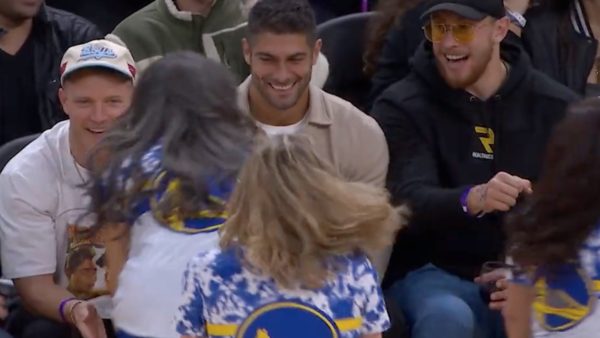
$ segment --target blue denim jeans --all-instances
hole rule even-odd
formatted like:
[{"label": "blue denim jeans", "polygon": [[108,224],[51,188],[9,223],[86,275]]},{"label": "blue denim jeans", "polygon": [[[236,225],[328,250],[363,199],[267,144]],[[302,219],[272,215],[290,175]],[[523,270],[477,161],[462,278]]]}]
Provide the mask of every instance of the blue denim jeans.
[{"label": "blue denim jeans", "polygon": [[505,338],[501,313],[490,310],[487,303],[482,299],[479,286],[472,282],[461,279],[442,270],[431,264],[428,264],[410,273],[403,279],[395,283],[391,288],[390,293],[406,317],[411,330],[411,338]]}]

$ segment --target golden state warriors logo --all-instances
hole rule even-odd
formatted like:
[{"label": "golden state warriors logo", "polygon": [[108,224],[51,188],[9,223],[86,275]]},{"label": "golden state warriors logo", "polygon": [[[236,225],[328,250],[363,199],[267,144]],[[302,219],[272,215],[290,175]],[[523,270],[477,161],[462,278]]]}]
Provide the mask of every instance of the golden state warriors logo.
[{"label": "golden state warriors logo", "polygon": [[363,323],[362,317],[341,318],[333,320],[326,314],[313,306],[293,301],[276,302],[265,305],[255,310],[243,321],[241,325],[233,324],[206,323],[207,334],[212,337],[260,338],[338,338],[341,332],[355,331],[361,328]]},{"label": "golden state warriors logo", "polygon": [[536,296],[533,306],[535,314],[537,320],[544,329],[548,331],[566,331],[583,321],[587,316],[591,314],[596,304],[597,299],[594,293],[592,281],[583,270],[574,265],[568,265],[560,268],[552,277],[539,279],[535,284]]},{"label": "golden state warriors logo", "polygon": [[495,142],[495,135],[492,129],[490,128],[479,126],[475,126],[475,132],[483,148],[484,152],[478,151],[474,151],[471,155],[475,158],[490,160],[494,159],[494,151],[493,147]]},{"label": "golden state warriors logo", "polygon": [[331,318],[321,311],[313,307],[295,302],[280,302],[269,304],[258,309],[249,316],[239,328],[235,338],[304,338],[308,337],[315,338],[335,338],[339,337],[339,331],[335,322]]}]

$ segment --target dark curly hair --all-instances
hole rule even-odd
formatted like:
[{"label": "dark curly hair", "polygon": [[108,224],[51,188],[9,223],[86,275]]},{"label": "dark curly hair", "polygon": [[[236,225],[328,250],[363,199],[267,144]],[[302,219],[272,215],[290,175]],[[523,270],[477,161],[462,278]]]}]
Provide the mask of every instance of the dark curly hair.
[{"label": "dark curly hair", "polygon": [[370,76],[374,74],[377,66],[377,62],[383,48],[387,34],[394,25],[401,25],[403,14],[425,0],[380,0],[375,10],[378,14],[368,23],[368,40],[364,55],[363,54],[364,66],[363,72]]},{"label": "dark curly hair", "polygon": [[256,3],[250,11],[248,19],[248,30],[247,34],[250,41],[258,34],[267,32],[277,34],[305,34],[310,44],[317,40],[315,14],[309,3],[305,0],[261,0]]},{"label": "dark curly hair", "polygon": [[506,224],[508,239],[508,252],[517,263],[525,267],[538,266],[551,267],[577,259],[579,249],[600,219],[600,99],[596,98],[576,103],[569,108],[567,115],[554,131],[548,145],[541,177],[535,186],[533,194],[525,199],[524,203],[507,217]]}]

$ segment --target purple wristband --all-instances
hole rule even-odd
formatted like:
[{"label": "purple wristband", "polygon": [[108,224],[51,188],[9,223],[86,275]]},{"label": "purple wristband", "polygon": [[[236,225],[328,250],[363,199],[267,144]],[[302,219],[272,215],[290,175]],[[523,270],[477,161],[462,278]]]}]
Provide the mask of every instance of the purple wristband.
[{"label": "purple wristband", "polygon": [[67,303],[72,300],[76,300],[78,298],[74,297],[70,297],[70,298],[63,299],[60,303],[59,308],[59,313],[63,322],[67,322],[64,312],[64,308]]},{"label": "purple wristband", "polygon": [[[468,209],[467,201],[468,195],[474,186],[471,186],[464,190],[460,197],[460,202],[462,209],[467,215],[471,216]],[[478,218],[482,218],[485,214],[485,212],[481,211],[477,214],[472,216]]]},{"label": "purple wristband", "polygon": [[469,213],[468,212],[467,198],[469,193],[473,187],[474,186],[471,186],[466,189],[463,192],[460,197],[460,202],[462,209],[465,213]]}]

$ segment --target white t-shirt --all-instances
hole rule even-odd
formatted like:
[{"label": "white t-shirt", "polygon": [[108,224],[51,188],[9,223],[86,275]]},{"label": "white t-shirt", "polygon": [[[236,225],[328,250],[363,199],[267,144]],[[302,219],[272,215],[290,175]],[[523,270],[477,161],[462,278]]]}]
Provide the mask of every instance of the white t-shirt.
[{"label": "white t-shirt", "polygon": [[[218,229],[224,220],[224,214],[199,211],[199,216],[194,218],[180,219],[171,214],[159,216],[161,224],[157,220],[156,210],[151,206],[166,194],[166,187],[177,183],[177,178],[169,175],[162,167],[162,148],[156,145],[146,152],[140,162],[143,174],[148,183],[155,191],[151,196],[135,203],[130,216],[133,221],[128,258],[119,276],[118,285],[113,301],[112,319],[116,328],[131,335],[158,338],[180,338],[175,329],[175,317],[179,303],[180,296],[183,291],[182,277],[189,260],[199,252],[215,248],[218,244]],[[131,186],[127,173],[132,171],[130,167],[132,161],[127,160],[123,165],[122,170],[119,174],[119,183],[121,187]],[[213,198],[224,200],[232,188],[213,187],[209,185],[209,190]]]},{"label": "white t-shirt", "polygon": [[571,338],[593,338],[600,337],[600,222],[579,251],[579,261],[572,264],[566,264],[558,268],[550,274],[541,269],[535,272],[534,279],[525,274],[514,275],[512,278],[515,283],[535,286],[536,296],[532,310],[533,314],[532,329],[534,337]]},{"label": "white t-shirt", "polygon": [[267,135],[267,136],[271,137],[279,135],[289,135],[294,134],[298,132],[305,126],[307,119],[307,115],[305,115],[303,119],[296,123],[291,125],[283,126],[275,126],[266,124],[256,121],[257,126],[261,128]]},{"label": "white t-shirt", "polygon": [[[109,294],[105,286],[104,251],[103,244],[100,239],[84,240],[79,236],[81,229],[92,224],[92,217],[85,217],[88,200],[85,195],[85,191],[81,186],[89,175],[85,169],[77,165],[70,151],[68,134],[69,130],[69,121],[63,121],[44,133],[25,148],[8,163],[0,175],[0,231],[2,268],[6,278],[14,279],[49,274],[53,274],[57,283],[65,287],[79,298],[87,299]],[[108,317],[110,310],[110,299],[106,296],[97,298],[99,312],[104,317]]]}]

